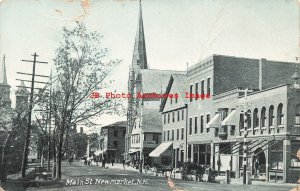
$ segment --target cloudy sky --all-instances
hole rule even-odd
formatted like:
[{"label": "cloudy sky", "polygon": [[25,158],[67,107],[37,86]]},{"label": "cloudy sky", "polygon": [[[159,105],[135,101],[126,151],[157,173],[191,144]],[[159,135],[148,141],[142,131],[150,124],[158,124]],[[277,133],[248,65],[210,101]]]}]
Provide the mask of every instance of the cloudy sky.
[{"label": "cloudy sky", "polygon": [[[219,54],[255,58],[264,58],[272,60],[295,61],[295,57],[299,55],[298,41],[299,33],[298,15],[299,11],[297,0],[175,0],[142,0],[145,33],[148,62],[153,69],[164,69],[185,70],[187,62],[191,65],[212,54]],[[131,63],[135,34],[137,29],[139,0],[26,0],[0,0],[0,54],[2,58],[5,53],[9,85],[11,85],[12,99],[18,83],[15,79],[20,77],[15,72],[30,72],[32,67],[30,63],[21,62],[22,59],[32,59],[31,54],[37,52],[40,61],[48,61],[49,65],[37,65],[37,73],[48,75],[53,62],[54,52],[60,39],[63,26],[72,26],[76,20],[84,21],[89,29],[98,31],[104,35],[103,45],[109,49],[111,58],[116,58],[124,60],[114,71],[113,77],[116,81],[112,90],[116,89],[120,92],[126,92],[127,86],[128,68]],[[105,124],[126,118],[119,118],[106,116],[100,119],[101,123]]]}]

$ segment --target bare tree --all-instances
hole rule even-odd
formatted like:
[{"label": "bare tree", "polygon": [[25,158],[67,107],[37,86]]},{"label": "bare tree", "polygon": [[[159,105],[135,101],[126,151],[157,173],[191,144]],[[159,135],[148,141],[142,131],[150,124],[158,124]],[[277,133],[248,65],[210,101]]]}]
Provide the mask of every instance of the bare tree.
[{"label": "bare tree", "polygon": [[94,31],[92,32],[88,31],[84,24],[77,22],[75,27],[70,29],[64,28],[63,31],[63,39],[56,51],[55,63],[55,67],[58,78],[52,97],[53,97],[53,105],[54,115],[56,122],[57,146],[56,169],[56,178],[61,179],[61,163],[63,152],[62,150],[65,136],[69,127],[78,123],[85,124],[86,126],[93,125],[92,119],[96,116],[101,116],[102,114],[124,112],[124,110],[120,101],[116,99],[108,99],[101,97],[97,99],[92,99],[88,96],[94,91],[100,92],[108,88],[112,81],[108,79],[112,68],[121,62],[120,60],[110,60],[108,57],[108,50],[102,47],[101,41],[102,37],[99,33]]}]

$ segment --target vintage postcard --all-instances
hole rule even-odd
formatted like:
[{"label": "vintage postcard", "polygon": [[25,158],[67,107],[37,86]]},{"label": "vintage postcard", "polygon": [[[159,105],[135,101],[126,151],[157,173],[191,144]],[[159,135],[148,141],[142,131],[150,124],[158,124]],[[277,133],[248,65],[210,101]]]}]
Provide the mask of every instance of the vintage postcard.
[{"label": "vintage postcard", "polygon": [[232,191],[237,190],[300,191],[300,1],[294,0],[95,0],[0,0],[0,191],[45,190],[161,190],[208,191],[213,190]]}]

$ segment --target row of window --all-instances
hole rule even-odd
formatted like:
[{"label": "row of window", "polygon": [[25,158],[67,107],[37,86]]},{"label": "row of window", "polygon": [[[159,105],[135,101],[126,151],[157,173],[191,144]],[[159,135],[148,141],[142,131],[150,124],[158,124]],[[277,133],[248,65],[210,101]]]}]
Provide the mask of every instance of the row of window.
[{"label": "row of window", "polygon": [[[199,89],[199,84],[200,83],[195,83],[195,85],[190,85],[190,89],[189,91],[190,95],[193,94],[198,94],[204,95],[205,93],[207,94],[205,95],[210,95],[211,93],[211,78],[209,78],[207,79],[206,88],[206,92],[205,91],[205,81],[203,80],[201,81],[201,85]],[[190,98],[190,102],[192,102],[194,98],[191,95]],[[198,96],[197,97],[196,95],[195,100],[198,100]],[[199,90],[201,87],[201,92],[199,93]]]},{"label": "row of window", "polygon": [[132,135],[131,138],[131,142],[132,144],[139,143],[140,143],[140,135]]},{"label": "row of window", "polygon": [[[253,111],[253,116],[251,110],[248,110],[245,118],[244,114],[240,114],[240,129],[242,130],[244,129],[244,125],[246,124],[248,129],[262,127],[267,127],[267,118],[268,120],[268,126],[271,127],[275,126],[275,121],[277,118],[277,125],[279,126],[284,125],[284,118],[283,109],[283,105],[284,104],[280,103],[277,108],[277,115],[275,119],[274,107],[272,104],[268,109],[268,116],[266,112],[267,111],[266,107],[263,107],[261,110],[260,115],[260,119],[258,113],[259,113],[257,108],[256,107]],[[252,122],[252,117],[253,119],[253,125]]]},{"label": "row of window", "polygon": [[[210,129],[209,128],[205,128],[205,117],[203,114],[201,117],[200,115],[200,120],[198,120],[198,117],[190,118],[189,121],[189,133],[190,135],[194,133],[195,134],[200,133],[201,135],[204,131],[204,129],[206,129],[206,133],[209,133]],[[206,125],[210,120],[210,114],[207,114],[206,117]],[[199,128],[201,129],[198,129]]]},{"label": "row of window", "polygon": [[[169,123],[172,122],[170,121],[175,122],[175,120],[180,121],[180,120],[184,120],[184,109],[180,110],[179,110],[163,114],[163,124]],[[172,121],[171,118],[171,114],[172,116]]]},{"label": "row of window", "polygon": [[[167,130],[163,131],[163,140],[166,141],[174,141],[175,139],[175,129],[171,129],[173,130]],[[184,140],[184,128],[179,128],[177,129],[176,130],[176,140]]]}]

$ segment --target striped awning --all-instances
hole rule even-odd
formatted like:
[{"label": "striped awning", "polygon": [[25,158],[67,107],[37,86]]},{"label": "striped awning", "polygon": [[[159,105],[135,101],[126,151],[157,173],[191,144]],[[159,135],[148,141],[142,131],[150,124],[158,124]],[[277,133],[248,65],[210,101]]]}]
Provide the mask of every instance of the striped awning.
[{"label": "striped awning", "polygon": [[209,122],[208,124],[207,122],[206,128],[211,128],[220,126],[219,125],[219,113],[215,115]]},{"label": "striped awning", "polygon": [[150,157],[160,157],[160,155],[161,155],[168,150],[168,149],[172,144],[172,142],[165,142],[163,143],[162,143],[149,154]]},{"label": "striped awning", "polygon": [[229,125],[237,125],[235,124],[236,120],[236,110],[232,110],[231,112],[221,123],[222,126]]}]

